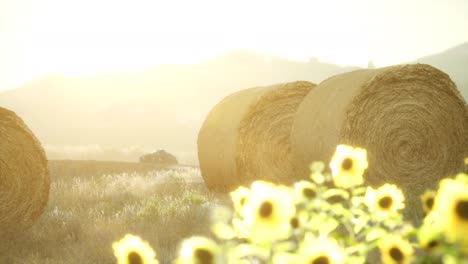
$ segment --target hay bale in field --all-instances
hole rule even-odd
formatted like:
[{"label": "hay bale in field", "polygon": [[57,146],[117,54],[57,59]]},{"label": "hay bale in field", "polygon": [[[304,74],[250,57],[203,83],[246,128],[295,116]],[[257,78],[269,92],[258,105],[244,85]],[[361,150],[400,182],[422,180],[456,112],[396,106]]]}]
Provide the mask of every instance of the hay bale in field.
[{"label": "hay bale in field", "polygon": [[291,158],[290,135],[292,125],[297,108],[304,98],[315,85],[307,82],[298,82],[279,85],[263,95],[259,100],[252,104],[248,111],[239,125],[238,134],[238,150],[236,158],[239,173],[245,180],[250,181],[261,178],[276,182],[286,183],[291,182],[292,164]]},{"label": "hay bale in field", "polygon": [[424,189],[437,186],[439,179],[451,175],[463,169],[463,158],[468,152],[468,115],[466,109],[466,104],[448,75],[429,65],[417,64],[415,65],[403,65],[370,70],[360,70],[331,77],[320,84],[306,97],[298,108],[291,133],[292,153],[296,174],[303,178],[309,175],[309,163],[317,159],[329,162],[337,144],[348,144],[366,148],[368,152],[369,167],[365,176],[366,182],[377,187],[386,182],[398,184],[404,191],[409,203],[415,203],[409,207],[419,206],[418,196]]},{"label": "hay bale in field", "polygon": [[13,112],[0,107],[0,233],[10,233],[23,230],[31,226],[39,217],[43,212],[48,200],[50,183],[49,180],[49,173],[46,156],[40,143],[21,119]]},{"label": "hay bale in field", "polygon": [[240,184],[246,184],[255,179],[265,179],[271,181],[281,181],[289,178],[291,172],[290,149],[289,136],[294,114],[298,105],[302,100],[315,85],[304,81],[252,88],[237,92],[226,97],[212,109],[203,124],[198,136],[198,153],[201,172],[207,187],[212,190],[227,191],[231,190]]},{"label": "hay bale in field", "polygon": [[167,165],[165,166],[172,165],[177,165],[178,163],[177,159],[175,156],[168,152],[162,149],[147,154],[145,154],[140,157],[139,160],[140,163],[150,163],[158,165]]}]

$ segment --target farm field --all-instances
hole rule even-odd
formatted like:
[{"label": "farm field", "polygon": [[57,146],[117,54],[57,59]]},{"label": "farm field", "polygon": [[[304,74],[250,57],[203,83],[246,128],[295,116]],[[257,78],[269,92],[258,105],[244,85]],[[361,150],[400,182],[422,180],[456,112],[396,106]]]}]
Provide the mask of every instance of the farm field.
[{"label": "farm field", "polygon": [[347,0],[318,1],[134,1],[0,0],[0,264],[302,264],[426,264],[431,263],[468,264],[468,13],[468,0],[437,1]]},{"label": "farm field", "polygon": [[167,166],[149,163],[128,162],[116,161],[79,160],[49,160],[49,166],[51,178],[64,176],[69,177],[74,177],[78,176],[83,177],[89,176],[92,177],[98,175],[108,174],[125,173],[123,172],[130,173],[135,172],[144,174],[155,170],[159,170],[163,171],[178,168],[195,168],[195,166],[183,165],[171,166]]},{"label": "farm field", "polygon": [[150,243],[157,252],[158,258],[162,263],[170,263],[176,256],[179,242],[184,238],[194,235],[210,236],[209,225],[209,208],[214,204],[226,200],[222,196],[210,193],[205,188],[198,168],[186,167],[173,168],[165,167],[157,167],[147,164],[117,162],[69,161],[50,161],[51,185],[49,201],[45,211],[37,223],[31,228],[20,234],[9,235],[0,241],[0,263],[39,263],[43,264],[66,263],[115,263],[111,244],[128,233],[138,235]]}]

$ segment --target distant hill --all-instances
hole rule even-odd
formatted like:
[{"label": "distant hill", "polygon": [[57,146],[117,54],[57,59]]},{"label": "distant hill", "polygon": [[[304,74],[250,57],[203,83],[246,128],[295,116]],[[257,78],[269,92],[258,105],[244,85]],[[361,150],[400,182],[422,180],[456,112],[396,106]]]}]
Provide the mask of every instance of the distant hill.
[{"label": "distant hill", "polygon": [[436,67],[449,74],[452,80],[456,83],[459,90],[460,90],[466,101],[468,101],[468,43],[464,43],[440,53],[424,57],[417,60],[416,62],[428,64],[432,65]]},{"label": "distant hill", "polygon": [[157,149],[165,149],[174,154],[182,163],[197,164],[196,140],[199,129],[206,115],[217,102],[230,93],[250,87],[268,85],[291,81],[304,80],[317,83],[329,76],[357,69],[352,67],[342,67],[313,60],[302,63],[242,50],[238,50],[202,63],[185,65],[164,65],[138,72],[126,72],[102,74],[87,78],[67,78],[60,76],[51,75],[25,85],[16,89],[0,93],[0,106],[8,108],[19,114],[42,142],[50,159],[83,159],[137,161],[140,154]]},{"label": "distant hill", "polygon": [[[163,65],[137,72],[125,72],[102,74],[86,78],[67,78],[56,75],[50,75],[13,90],[0,93],[0,105],[18,113],[38,137],[43,144],[50,159],[66,159],[136,161],[142,154],[158,149],[165,149],[175,155],[179,161],[185,164],[197,164],[196,140],[199,129],[205,117],[212,107],[228,94],[246,88],[302,80],[318,83],[329,76],[358,69],[353,67],[343,67],[318,61],[313,59],[307,62],[297,62],[244,50],[238,50],[202,63],[183,65]],[[448,73],[457,84],[467,101],[468,95],[468,42],[441,53],[419,59],[415,62],[430,64]]]}]

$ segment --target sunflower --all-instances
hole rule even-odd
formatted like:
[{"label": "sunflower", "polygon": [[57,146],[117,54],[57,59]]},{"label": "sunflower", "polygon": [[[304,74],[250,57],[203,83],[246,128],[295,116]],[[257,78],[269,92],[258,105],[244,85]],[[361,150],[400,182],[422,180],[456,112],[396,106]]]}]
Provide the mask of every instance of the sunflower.
[{"label": "sunflower", "polygon": [[344,249],[338,244],[336,240],[329,238],[315,238],[308,234],[307,234],[303,242],[300,246],[299,251],[299,257],[296,263],[313,264],[320,264],[324,263],[329,264],[337,264],[344,263],[345,257],[346,257]]},{"label": "sunflower", "polygon": [[350,146],[346,145],[338,145],[330,163],[330,167],[332,172],[333,179],[335,186],[343,188],[349,188],[363,184],[364,180],[363,175],[368,166],[367,157],[367,150],[360,148],[354,148]]},{"label": "sunflower", "polygon": [[404,197],[402,192],[396,185],[390,184],[386,184],[375,190],[374,188],[368,187],[366,192],[365,199],[366,203],[372,213],[373,212],[378,216],[387,216],[390,214],[396,213],[397,211],[402,209],[405,207],[404,202]]},{"label": "sunflower", "polygon": [[113,243],[112,245],[114,253],[117,259],[117,264],[156,264],[160,263],[155,259],[156,254],[151,247],[147,242],[143,241],[137,236],[127,234],[119,241]]},{"label": "sunflower", "polygon": [[275,252],[272,258],[271,264],[296,264],[299,262],[300,256],[294,253],[282,252]]},{"label": "sunflower", "polygon": [[242,209],[242,213],[243,221],[249,233],[249,236],[251,240],[259,242],[269,241],[286,238],[290,234],[291,226],[290,222],[295,214],[295,206],[292,191],[286,187],[262,181],[254,181],[251,186],[251,194]]},{"label": "sunflower", "polygon": [[455,180],[461,183],[467,184],[468,186],[468,174],[464,173],[459,173],[455,176]]},{"label": "sunflower", "polygon": [[432,209],[434,204],[434,200],[436,193],[435,191],[429,190],[420,196],[420,198],[423,206],[423,210],[426,216],[428,214]]},{"label": "sunflower", "polygon": [[324,172],[325,167],[325,163],[321,161],[315,161],[311,163],[309,167],[311,171],[310,178],[313,181],[318,184],[322,184],[325,182],[326,178],[323,172]]},{"label": "sunflower", "polygon": [[241,213],[240,212],[250,194],[250,189],[246,187],[242,186],[239,186],[237,189],[231,192],[230,193],[231,199],[233,203],[234,208],[237,213]]},{"label": "sunflower", "polygon": [[294,191],[296,202],[307,202],[313,199],[317,196],[317,189],[316,185],[308,181],[303,180],[296,182],[294,185]]},{"label": "sunflower", "polygon": [[296,233],[300,231],[302,229],[306,228],[309,222],[309,213],[305,210],[300,210],[290,219],[289,224],[290,222],[291,231],[292,233],[296,232]]},{"label": "sunflower", "polygon": [[388,236],[381,238],[378,245],[381,253],[381,260],[383,264],[401,264],[410,263],[411,261],[414,250],[408,241],[399,236],[393,235],[388,235]]},{"label": "sunflower", "polygon": [[311,163],[309,167],[312,173],[316,172],[318,173],[322,173],[324,171],[325,167],[325,163],[322,161],[315,161]]},{"label": "sunflower", "polygon": [[429,213],[428,217],[425,218],[423,223],[420,227],[417,232],[417,237],[419,242],[419,246],[426,251],[434,253],[439,251],[441,247],[442,239],[442,228],[432,221],[431,218],[434,215],[431,213]]},{"label": "sunflower", "polygon": [[181,264],[211,264],[222,263],[221,251],[219,247],[216,242],[208,238],[203,237],[199,236],[193,236],[193,237],[183,240],[179,252],[179,256],[174,263]]},{"label": "sunflower", "polygon": [[[433,210],[436,215],[440,225],[443,227],[446,238],[452,242],[458,241],[463,243],[463,245],[468,245],[468,184],[454,179],[445,179],[440,182],[440,186],[436,196]],[[457,175],[457,179],[462,177]]]}]

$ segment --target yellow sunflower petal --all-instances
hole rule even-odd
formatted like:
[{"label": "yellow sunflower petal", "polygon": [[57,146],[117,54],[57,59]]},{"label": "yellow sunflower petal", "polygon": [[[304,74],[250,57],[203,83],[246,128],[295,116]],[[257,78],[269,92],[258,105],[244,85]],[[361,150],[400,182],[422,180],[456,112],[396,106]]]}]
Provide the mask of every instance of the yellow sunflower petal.
[{"label": "yellow sunflower petal", "polygon": [[243,186],[239,186],[236,190],[232,191],[230,194],[234,207],[235,211],[238,213],[240,213],[244,205],[250,194],[250,189]]},{"label": "yellow sunflower petal", "polygon": [[436,195],[436,192],[431,190],[429,190],[420,196],[420,197],[424,213],[425,213],[425,215],[429,214],[433,207],[435,195]]},{"label": "yellow sunflower petal", "polygon": [[299,262],[300,258],[301,257],[296,254],[284,252],[278,252],[274,254],[272,260],[272,264],[296,264]]},{"label": "yellow sunflower petal", "polygon": [[414,251],[412,247],[408,241],[399,236],[395,235],[389,235],[380,239],[378,246],[380,250],[381,254],[381,260],[383,264],[405,264],[411,262]]},{"label": "yellow sunflower petal", "polygon": [[371,212],[375,213],[379,217],[383,216],[387,216],[391,214],[396,213],[405,207],[404,202],[404,196],[402,192],[396,185],[390,184],[386,184],[375,190],[374,188],[368,187],[365,198],[366,203],[369,208]]},{"label": "yellow sunflower petal", "polygon": [[302,180],[297,182],[294,185],[294,190],[295,198],[296,202],[300,203],[301,202],[308,202],[316,197],[317,193],[317,189],[316,185],[308,181]]},{"label": "yellow sunflower petal", "polygon": [[463,182],[452,179],[445,179],[440,182],[440,186],[435,198],[435,201],[433,211],[444,230],[445,235],[449,241],[455,242],[456,241],[461,242],[465,245],[468,245],[468,185]]},{"label": "yellow sunflower petal", "polygon": [[314,238],[312,235],[308,234],[300,246],[299,251],[300,260],[296,263],[322,263],[337,264],[344,263],[346,256],[344,249],[338,244],[336,240],[329,238]]},{"label": "yellow sunflower petal", "polygon": [[325,163],[321,161],[315,161],[310,164],[310,168],[311,172],[310,177],[311,180],[318,184],[322,184],[325,182],[326,178],[324,174],[323,174],[325,167]]},{"label": "yellow sunflower petal", "polygon": [[155,259],[156,254],[149,244],[137,236],[131,234],[127,234],[120,241],[114,242],[112,246],[113,248],[114,254],[117,259],[117,264],[156,264],[160,263]]},{"label": "yellow sunflower petal", "polygon": [[261,181],[255,181],[251,187],[251,195],[242,209],[243,220],[251,238],[254,241],[269,241],[286,238],[290,234],[291,228],[290,222],[292,217],[295,215],[295,205],[292,192],[288,187],[273,184]]},{"label": "yellow sunflower petal", "polygon": [[218,263],[222,263],[222,258],[221,251],[219,247],[216,242],[208,238],[203,237],[199,236],[194,236],[187,239],[183,240],[179,252],[179,256],[175,263],[186,264],[210,263],[214,264]]},{"label": "yellow sunflower petal", "polygon": [[332,172],[333,180],[336,186],[342,188],[349,188],[357,186],[363,184],[364,180],[363,175],[368,166],[367,157],[367,151],[364,149],[356,147],[356,148],[346,145],[338,145],[330,163],[330,167]]},{"label": "yellow sunflower petal", "polygon": [[442,228],[433,222],[429,220],[432,215],[431,215],[426,218],[424,222],[418,230],[417,235],[419,246],[423,249],[429,252],[437,252],[440,248],[441,243],[442,239],[442,232],[443,234]]},{"label": "yellow sunflower petal", "polygon": [[312,173],[317,173],[315,172],[322,173],[324,171],[325,167],[325,163],[322,161],[315,161],[310,164],[310,169]]},{"label": "yellow sunflower petal", "polygon": [[455,176],[455,180],[461,183],[468,184],[468,174],[464,173],[459,173]]}]

